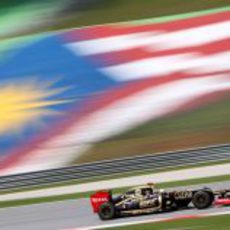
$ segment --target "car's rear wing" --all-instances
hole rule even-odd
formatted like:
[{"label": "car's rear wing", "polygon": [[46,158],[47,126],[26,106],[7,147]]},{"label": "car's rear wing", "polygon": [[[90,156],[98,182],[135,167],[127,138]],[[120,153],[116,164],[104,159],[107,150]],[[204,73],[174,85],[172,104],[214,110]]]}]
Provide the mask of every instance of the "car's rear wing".
[{"label": "car's rear wing", "polygon": [[100,207],[103,203],[110,202],[112,199],[112,194],[111,190],[106,190],[104,191],[99,191],[91,195],[90,198],[91,205],[93,209],[93,212],[96,213],[98,212]]}]

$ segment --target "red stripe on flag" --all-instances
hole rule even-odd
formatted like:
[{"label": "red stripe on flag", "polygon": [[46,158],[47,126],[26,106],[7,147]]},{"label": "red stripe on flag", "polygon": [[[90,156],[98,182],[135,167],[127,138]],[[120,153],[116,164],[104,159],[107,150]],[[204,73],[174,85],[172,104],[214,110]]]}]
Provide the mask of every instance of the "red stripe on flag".
[{"label": "red stripe on flag", "polygon": [[164,31],[169,32],[186,29],[195,27],[202,26],[229,20],[230,18],[230,11],[224,12],[214,14],[191,18],[184,19],[167,22],[161,23],[148,24],[140,25],[121,25],[117,24],[111,25],[102,25],[72,30],[63,34],[64,38],[70,42],[77,41],[94,39],[110,37],[120,35],[124,35],[132,33],[148,32],[159,31]]}]

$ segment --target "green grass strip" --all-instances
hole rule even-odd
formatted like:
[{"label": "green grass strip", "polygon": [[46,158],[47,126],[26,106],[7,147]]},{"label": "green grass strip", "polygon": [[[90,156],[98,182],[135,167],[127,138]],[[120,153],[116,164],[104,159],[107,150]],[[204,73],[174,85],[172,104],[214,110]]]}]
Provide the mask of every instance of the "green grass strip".
[{"label": "green grass strip", "polygon": [[135,24],[137,25],[157,23],[165,22],[177,20],[183,19],[187,19],[189,18],[202,16],[210,14],[219,13],[223,12],[230,11],[230,6],[226,6],[228,7],[224,7],[213,9],[211,9],[199,11],[187,13],[177,14],[175,15],[165,16],[154,18],[146,19],[134,20],[126,22],[121,22],[126,24],[128,23],[131,24]]},{"label": "green grass strip", "polygon": [[104,1],[109,4],[104,4],[104,7],[100,7],[87,11],[83,12],[80,14],[71,14],[59,23],[53,26],[53,29],[64,28],[68,28],[72,27],[93,25],[105,23],[113,23],[125,21],[153,18],[153,17],[158,18],[163,16],[184,14],[190,12],[200,11],[214,9],[226,10],[222,8],[230,6],[227,0],[211,0],[203,2],[204,1],[196,0],[191,1],[189,0],[141,0],[120,0],[118,1]]}]

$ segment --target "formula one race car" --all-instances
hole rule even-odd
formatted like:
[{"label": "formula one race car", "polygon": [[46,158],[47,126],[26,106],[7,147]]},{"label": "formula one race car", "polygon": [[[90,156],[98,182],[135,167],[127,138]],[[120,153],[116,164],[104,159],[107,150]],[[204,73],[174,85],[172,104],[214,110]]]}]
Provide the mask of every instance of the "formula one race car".
[{"label": "formula one race car", "polygon": [[117,196],[112,196],[112,191],[101,191],[97,192],[90,197],[91,204],[93,209],[94,213],[97,213],[102,220],[107,220],[115,218],[120,216],[144,214],[162,212],[166,211],[170,211],[187,208],[191,202],[195,208],[200,209],[204,209],[209,207],[214,204],[219,205],[230,205],[230,190],[213,191],[212,189],[208,188],[204,188],[196,190],[183,190],[167,191],[160,189],[155,188],[154,184],[147,184],[149,185],[137,187],[129,190],[121,195]]}]

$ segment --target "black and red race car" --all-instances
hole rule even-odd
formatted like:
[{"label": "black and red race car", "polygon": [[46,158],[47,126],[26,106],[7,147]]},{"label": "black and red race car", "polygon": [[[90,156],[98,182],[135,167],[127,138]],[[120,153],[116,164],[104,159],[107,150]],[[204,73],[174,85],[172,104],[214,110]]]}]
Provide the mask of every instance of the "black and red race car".
[{"label": "black and red race car", "polygon": [[115,218],[120,216],[144,214],[161,212],[187,208],[191,202],[195,208],[200,209],[204,209],[209,207],[213,205],[230,205],[230,189],[215,191],[209,188],[205,188],[194,190],[180,190],[168,191],[160,189],[156,189],[153,184],[149,184],[145,186],[141,186],[131,189],[124,193],[120,195],[116,196],[112,196],[111,190],[107,191],[99,191],[91,195],[90,199],[94,214],[97,213],[102,220],[107,220]]}]

